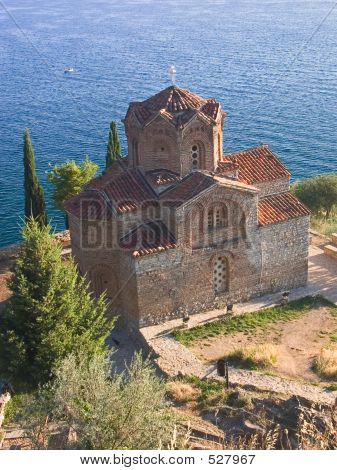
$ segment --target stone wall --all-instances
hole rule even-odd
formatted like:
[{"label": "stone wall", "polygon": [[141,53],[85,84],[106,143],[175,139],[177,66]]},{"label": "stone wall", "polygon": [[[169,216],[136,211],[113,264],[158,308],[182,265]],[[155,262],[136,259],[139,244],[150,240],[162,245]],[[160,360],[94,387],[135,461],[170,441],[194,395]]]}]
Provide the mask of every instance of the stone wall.
[{"label": "stone wall", "polygon": [[259,229],[261,233],[262,260],[261,283],[261,293],[277,291],[283,289],[291,289],[306,284],[308,272],[309,227],[309,217],[303,217],[283,222],[265,226]]},{"label": "stone wall", "polygon": [[214,171],[218,160],[221,156],[222,152],[222,134],[223,120],[220,112],[217,124],[208,124],[199,117],[195,118],[182,129],[177,129],[165,119],[159,116],[152,122],[143,129],[131,120],[126,124],[125,131],[127,136],[128,142],[129,166],[142,166],[145,170],[160,169],[164,168],[178,173],[182,175],[188,174],[192,169],[192,146],[197,145],[200,152],[200,163],[199,168]]},{"label": "stone wall", "polygon": [[259,197],[261,198],[269,195],[276,194],[289,191],[290,185],[290,177],[285,177],[281,178],[271,181],[270,181],[259,183],[254,183],[254,186],[260,190]]}]

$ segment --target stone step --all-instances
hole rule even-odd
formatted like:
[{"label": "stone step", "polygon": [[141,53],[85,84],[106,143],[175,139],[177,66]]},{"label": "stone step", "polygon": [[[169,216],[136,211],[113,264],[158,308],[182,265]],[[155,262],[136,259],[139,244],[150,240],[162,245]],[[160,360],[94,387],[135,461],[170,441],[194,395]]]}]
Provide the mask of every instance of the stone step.
[{"label": "stone step", "polygon": [[337,259],[337,246],[331,245],[332,244],[324,246],[324,253],[329,256]]},{"label": "stone step", "polygon": [[333,233],[331,234],[332,244],[337,246],[337,233]]}]

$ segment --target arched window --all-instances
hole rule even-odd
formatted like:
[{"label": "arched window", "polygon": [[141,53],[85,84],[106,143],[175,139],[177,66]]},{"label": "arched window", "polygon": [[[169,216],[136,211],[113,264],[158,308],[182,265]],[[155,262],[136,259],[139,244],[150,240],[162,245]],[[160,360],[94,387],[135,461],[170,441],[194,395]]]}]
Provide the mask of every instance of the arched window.
[{"label": "arched window", "polygon": [[222,205],[211,209],[208,212],[208,229],[211,230],[213,229],[226,227],[228,224],[227,207]]},{"label": "arched window", "polygon": [[91,283],[94,293],[97,297],[105,292],[108,299],[116,302],[115,298],[117,293],[117,281],[114,272],[107,265],[99,264],[92,268],[90,272],[90,277]]},{"label": "arched window", "polygon": [[138,146],[138,142],[135,138],[133,141],[133,150],[132,148],[134,161],[134,166],[139,166],[139,155]]},{"label": "arched window", "polygon": [[213,277],[214,285],[214,290],[215,294],[223,293],[228,291],[229,281],[229,270],[228,261],[226,257],[222,256],[218,256],[215,260],[214,265]]},{"label": "arched window", "polygon": [[194,144],[191,149],[192,166],[192,170],[195,170],[200,168],[200,149],[199,145],[195,144]]}]

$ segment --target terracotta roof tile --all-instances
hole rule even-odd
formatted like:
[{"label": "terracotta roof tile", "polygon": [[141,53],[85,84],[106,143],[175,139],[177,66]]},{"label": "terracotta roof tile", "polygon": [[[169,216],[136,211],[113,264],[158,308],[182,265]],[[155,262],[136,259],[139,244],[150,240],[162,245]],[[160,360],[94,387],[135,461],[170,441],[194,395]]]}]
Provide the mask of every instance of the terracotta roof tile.
[{"label": "terracotta roof tile", "polygon": [[209,122],[215,122],[218,116],[220,105],[213,99],[205,99],[199,96],[177,86],[170,86],[146,100],[142,102],[134,102],[130,104],[126,117],[126,120],[132,111],[140,123],[143,127],[158,115],[162,115],[177,127],[184,127],[185,124],[190,121],[195,114],[198,113]]},{"label": "terracotta roof tile", "polygon": [[96,179],[86,185],[85,189],[82,193],[66,202],[64,206],[66,210],[76,216],[91,220],[108,217],[114,212],[120,214],[135,210],[143,206],[152,204],[157,198],[157,196],[138,169],[130,169],[114,174],[113,172],[103,176],[101,180]]},{"label": "terracotta roof tile", "polygon": [[164,200],[168,205],[175,206],[179,206],[184,203],[191,199],[203,191],[216,184],[216,183],[212,177],[201,172],[197,171],[191,173],[186,176],[181,180],[172,188],[170,188],[162,193],[161,192],[160,199]]},{"label": "terracotta roof tile", "polygon": [[132,252],[132,256],[137,257],[167,251],[165,250],[176,248],[176,241],[174,235],[170,232],[168,230],[165,224],[161,221],[150,221],[141,225],[124,236],[120,241],[120,247]]},{"label": "terracotta roof tile", "polygon": [[103,188],[104,192],[108,198],[112,202],[116,209],[117,213],[123,213],[135,210],[143,205],[143,203],[150,203],[150,201],[157,197],[146,183],[142,174],[138,169],[130,169],[109,181]]},{"label": "terracotta roof tile", "polygon": [[284,221],[294,218],[308,216],[310,212],[298,199],[289,192],[268,196],[260,199],[258,206],[258,221],[261,226]]},{"label": "terracotta roof tile", "polygon": [[111,208],[106,200],[102,196],[98,191],[85,190],[80,194],[72,198],[65,202],[64,206],[65,210],[80,219],[87,220],[98,220],[110,217],[112,216]]},{"label": "terracotta roof tile", "polygon": [[221,172],[221,166],[225,163],[234,163],[238,164],[239,170],[238,180],[252,185],[255,183],[265,182],[277,179],[283,177],[289,177],[290,173],[276,155],[272,153],[268,146],[269,145],[262,145],[258,147],[224,155],[222,161],[217,165]]}]

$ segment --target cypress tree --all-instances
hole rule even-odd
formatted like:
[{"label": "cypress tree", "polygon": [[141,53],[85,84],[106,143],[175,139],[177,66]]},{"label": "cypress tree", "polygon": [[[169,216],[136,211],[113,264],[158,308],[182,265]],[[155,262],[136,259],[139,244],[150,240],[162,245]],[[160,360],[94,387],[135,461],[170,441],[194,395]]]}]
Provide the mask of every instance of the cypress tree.
[{"label": "cypress tree", "polygon": [[47,221],[47,217],[45,205],[43,188],[39,183],[36,173],[34,152],[28,129],[25,129],[24,134],[24,180],[25,202],[25,219],[32,217],[41,224],[46,225]]},{"label": "cypress tree", "polygon": [[121,152],[120,140],[119,139],[117,128],[115,121],[112,121],[110,125],[108,144],[106,158],[106,169],[112,165],[117,159],[120,156]]},{"label": "cypress tree", "polygon": [[91,295],[88,283],[78,272],[73,259],[63,262],[61,256],[62,247],[58,245],[50,232],[50,226],[41,225],[31,217],[23,228],[23,242],[12,270],[13,274],[8,284],[12,292],[12,296],[2,312],[0,326],[0,371],[11,379],[20,378],[33,385],[48,381],[51,373],[61,360],[70,353],[81,351],[90,356],[104,350],[104,341],[114,322],[105,318],[106,304],[104,295],[95,300]]}]

